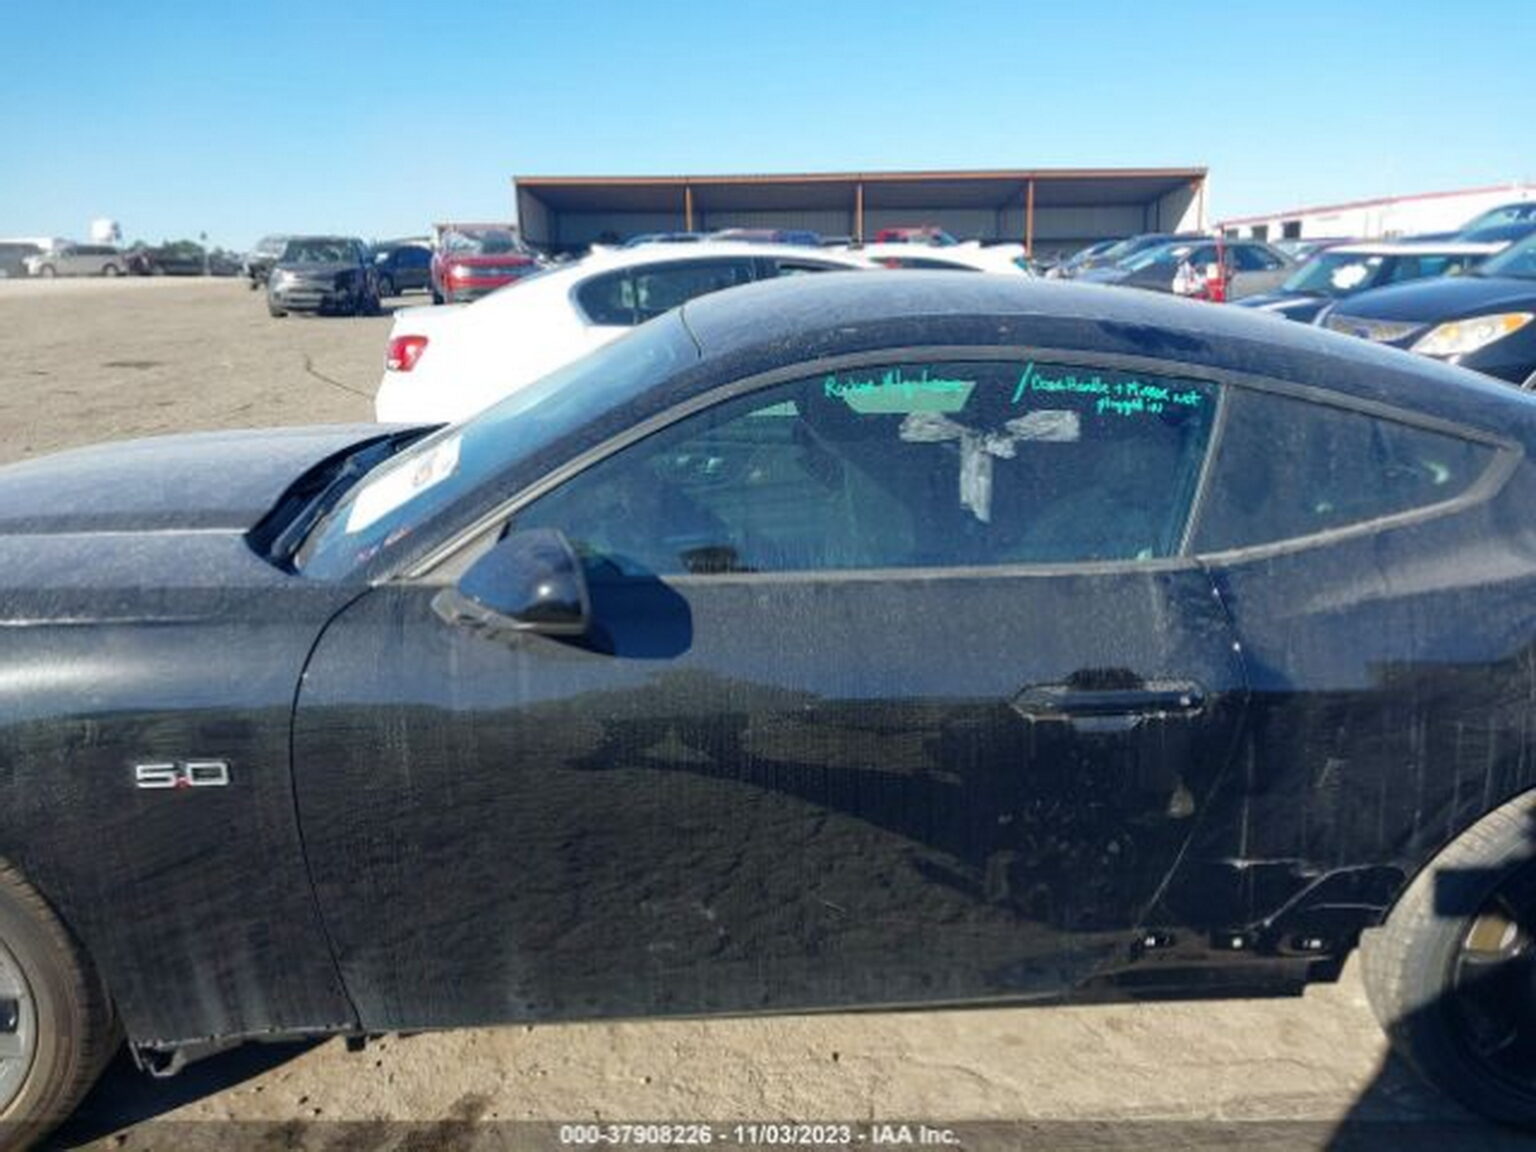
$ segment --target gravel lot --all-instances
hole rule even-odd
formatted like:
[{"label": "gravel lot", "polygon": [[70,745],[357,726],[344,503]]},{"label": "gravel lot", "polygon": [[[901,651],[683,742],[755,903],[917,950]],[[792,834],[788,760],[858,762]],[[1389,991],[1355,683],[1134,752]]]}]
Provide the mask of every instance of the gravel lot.
[{"label": "gravel lot", "polygon": [[[473,1123],[532,1120],[1029,1122],[1029,1127],[961,1128],[966,1147],[1227,1146],[1239,1140],[1265,1147],[1422,1147],[1410,1134],[1458,1147],[1495,1145],[1504,1139],[1424,1090],[1387,1053],[1352,967],[1338,986],[1315,988],[1302,1000],[548,1026],[386,1038],[352,1054],[339,1040],[309,1048],[253,1046],[216,1057],[169,1081],[150,1081],[119,1061],[58,1140],[64,1146],[140,1149],[199,1146],[435,1148],[491,1139],[493,1147],[556,1147],[556,1130]],[[99,440],[206,428],[364,420],[370,417],[389,318],[271,319],[242,281],[154,280],[0,281],[0,462]]]}]

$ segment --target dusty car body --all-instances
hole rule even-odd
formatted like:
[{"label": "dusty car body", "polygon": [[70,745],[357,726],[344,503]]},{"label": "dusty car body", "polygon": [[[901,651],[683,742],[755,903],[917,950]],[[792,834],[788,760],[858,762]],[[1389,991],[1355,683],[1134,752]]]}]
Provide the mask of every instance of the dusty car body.
[{"label": "dusty car body", "polygon": [[[1444,851],[1536,787],[1536,742],[1529,721],[1536,596],[1536,404],[1471,374],[1304,327],[1145,294],[952,272],[784,279],[698,298],[465,423],[441,429],[340,428],[209,434],[86,449],[0,469],[0,740],[5,766],[0,847],[89,957],[141,1062],[162,1067],[230,1040],[600,1017],[1283,994],[1335,976],[1366,930],[1387,922]],[[1501,1090],[1489,1114],[1518,1115],[1519,1092]]]}]

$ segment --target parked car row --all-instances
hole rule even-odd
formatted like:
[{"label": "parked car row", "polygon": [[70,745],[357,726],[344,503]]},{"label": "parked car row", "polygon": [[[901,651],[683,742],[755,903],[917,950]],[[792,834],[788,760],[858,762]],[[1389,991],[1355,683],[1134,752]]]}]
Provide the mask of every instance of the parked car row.
[{"label": "parked car row", "polygon": [[357,237],[330,235],[271,235],[263,237],[245,258],[242,270],[252,291],[264,287],[270,314],[277,318],[293,311],[369,314],[379,311],[382,300],[410,291],[433,291],[433,254],[426,241],[414,240],[371,245]]},{"label": "parked car row", "polygon": [[235,276],[241,272],[241,262],[230,254],[220,250],[209,250],[192,241],[177,241],[153,247],[131,249],[126,253],[128,271],[135,275],[156,276]]},{"label": "parked car row", "polygon": [[[1303,261],[1277,246],[1253,239],[1175,236],[1154,233],[1096,245],[1057,265],[1047,276],[1140,288],[1205,299],[1226,300],[1263,314],[1304,322],[1467,367],[1532,390],[1536,384],[1536,204],[1501,206],[1471,221],[1456,234],[1365,244],[1332,238],[1296,243],[1291,251],[1312,250]],[[1510,236],[1526,237],[1511,245]]]},{"label": "parked car row", "polygon": [[144,276],[193,275],[233,276],[241,271],[241,262],[221,249],[209,249],[191,240],[169,242],[156,246],[136,245],[127,249],[116,245],[55,240],[46,242],[0,242],[0,261],[6,265],[0,275],[22,275],[47,279],[58,277],[139,275]]},{"label": "parked car row", "polygon": [[[861,247],[853,238],[826,236],[812,230],[794,229],[733,227],[712,231],[681,231],[640,233],[623,241],[622,247],[634,247],[656,243],[695,243],[707,241],[733,240],[742,242],[786,244],[804,247]],[[937,247],[953,246],[962,243],[955,236],[934,224],[881,227],[870,242],[877,245],[902,244]]]}]

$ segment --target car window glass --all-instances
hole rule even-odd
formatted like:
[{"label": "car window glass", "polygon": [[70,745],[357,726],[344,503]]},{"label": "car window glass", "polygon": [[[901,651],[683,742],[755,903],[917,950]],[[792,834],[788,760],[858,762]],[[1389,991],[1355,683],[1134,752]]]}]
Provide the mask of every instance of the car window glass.
[{"label": "car window glass", "polygon": [[597,277],[577,289],[577,302],[593,324],[632,326],[657,316],[696,297],[753,280],[753,268],[750,258],[723,260],[704,260],[643,265]]},{"label": "car window glass", "polygon": [[1235,246],[1230,250],[1232,254],[1232,261],[1236,269],[1240,271],[1258,271],[1275,267],[1261,250],[1246,246]]},{"label": "car window glass", "polygon": [[1215,387],[1202,382],[1109,372],[1077,365],[1021,363],[922,363],[818,373],[698,413],[601,461],[518,514],[515,527],[551,527],[565,532],[592,563],[631,575],[929,567],[1148,560],[1177,553],[1216,401]]},{"label": "car window glass", "polygon": [[846,270],[844,265],[820,261],[803,259],[786,259],[781,258],[773,260],[774,275],[781,277],[821,272]]},{"label": "car window glass", "polygon": [[1253,390],[1232,390],[1225,429],[1195,539],[1196,552],[1219,551],[1303,537],[1446,501],[1464,493],[1487,468],[1496,451],[1489,446],[1355,412]]}]

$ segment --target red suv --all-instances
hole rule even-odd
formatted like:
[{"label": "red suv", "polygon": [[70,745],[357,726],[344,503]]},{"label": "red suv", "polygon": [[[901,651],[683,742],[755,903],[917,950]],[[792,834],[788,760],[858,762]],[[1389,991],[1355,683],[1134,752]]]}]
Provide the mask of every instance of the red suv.
[{"label": "red suv", "polygon": [[432,298],[437,304],[469,301],[537,271],[539,267],[538,260],[523,247],[514,228],[503,224],[439,224],[435,228],[436,237],[430,271]]}]

